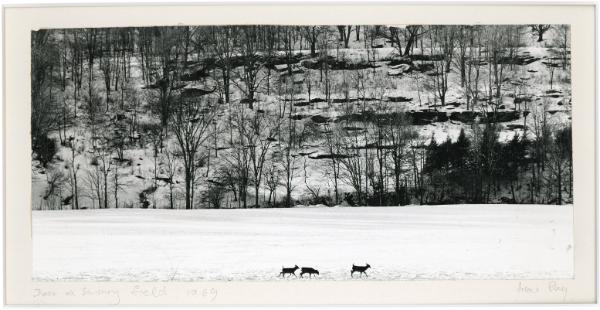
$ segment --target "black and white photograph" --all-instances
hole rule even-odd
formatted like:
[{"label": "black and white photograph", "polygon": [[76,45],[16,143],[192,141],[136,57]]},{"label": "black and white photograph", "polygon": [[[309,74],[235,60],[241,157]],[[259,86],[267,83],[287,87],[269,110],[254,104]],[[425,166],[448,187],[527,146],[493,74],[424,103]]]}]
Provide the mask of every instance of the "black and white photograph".
[{"label": "black and white photograph", "polygon": [[360,25],[238,25],[39,29],[31,32],[31,186],[33,281],[378,281],[516,279],[566,279],[574,277],[572,111],[570,26],[562,24],[456,24]]}]

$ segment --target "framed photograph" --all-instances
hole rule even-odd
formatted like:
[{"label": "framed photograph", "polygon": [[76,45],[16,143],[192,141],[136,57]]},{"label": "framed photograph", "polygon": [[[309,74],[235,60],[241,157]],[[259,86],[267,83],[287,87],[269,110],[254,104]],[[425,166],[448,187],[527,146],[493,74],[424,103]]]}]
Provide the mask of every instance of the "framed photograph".
[{"label": "framed photograph", "polygon": [[596,301],[595,5],[408,5],[352,4],[41,6],[4,8],[5,292],[7,304],[251,304],[322,304],[592,303]]}]

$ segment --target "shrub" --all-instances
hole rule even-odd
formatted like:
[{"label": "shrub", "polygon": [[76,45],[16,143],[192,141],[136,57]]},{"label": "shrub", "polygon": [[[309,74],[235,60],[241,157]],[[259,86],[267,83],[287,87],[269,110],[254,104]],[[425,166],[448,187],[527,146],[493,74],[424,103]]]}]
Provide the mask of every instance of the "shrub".
[{"label": "shrub", "polygon": [[57,151],[56,143],[55,139],[50,138],[45,135],[42,135],[36,139],[35,147],[34,151],[37,155],[37,158],[44,167],[46,167],[48,163],[52,160]]},{"label": "shrub", "polygon": [[211,208],[220,209],[222,206],[222,201],[226,192],[226,190],[225,186],[221,183],[215,183],[210,183],[207,193],[207,197],[210,209]]}]

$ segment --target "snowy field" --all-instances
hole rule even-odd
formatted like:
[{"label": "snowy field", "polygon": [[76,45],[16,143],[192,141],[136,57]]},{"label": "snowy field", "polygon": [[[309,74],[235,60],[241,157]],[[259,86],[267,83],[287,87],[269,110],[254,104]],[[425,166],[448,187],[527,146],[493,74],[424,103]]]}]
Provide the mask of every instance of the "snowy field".
[{"label": "snowy field", "polygon": [[33,211],[33,279],[40,281],[163,281],[246,280],[309,281],[316,279],[278,278],[282,266],[309,266],[320,270],[320,280],[350,280],[351,264],[361,265],[368,263],[373,267],[367,271],[370,280],[475,279],[536,279],[567,278],[573,276],[572,206],[506,205],[468,205],[464,206],[377,207],[361,208],[356,207],[224,210],[157,210],[123,209],[67,211]]}]

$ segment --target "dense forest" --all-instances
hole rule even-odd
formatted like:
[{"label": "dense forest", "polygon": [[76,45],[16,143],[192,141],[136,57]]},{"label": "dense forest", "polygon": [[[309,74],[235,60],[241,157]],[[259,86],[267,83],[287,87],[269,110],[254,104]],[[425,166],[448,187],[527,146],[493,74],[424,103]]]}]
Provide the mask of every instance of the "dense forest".
[{"label": "dense forest", "polygon": [[246,26],[190,26],[121,28],[45,29],[31,32],[31,77],[32,209],[40,210],[108,208],[170,208],[174,209],[284,207],[307,205],[393,206],[408,205],[484,203],[570,204],[573,200],[573,179],[571,122],[570,27],[565,25],[401,25],[275,26],[252,25]]}]

